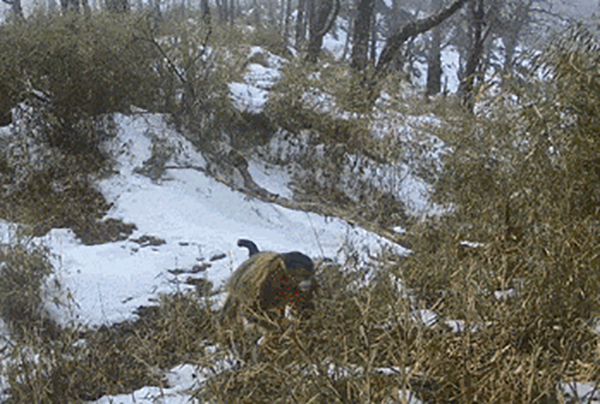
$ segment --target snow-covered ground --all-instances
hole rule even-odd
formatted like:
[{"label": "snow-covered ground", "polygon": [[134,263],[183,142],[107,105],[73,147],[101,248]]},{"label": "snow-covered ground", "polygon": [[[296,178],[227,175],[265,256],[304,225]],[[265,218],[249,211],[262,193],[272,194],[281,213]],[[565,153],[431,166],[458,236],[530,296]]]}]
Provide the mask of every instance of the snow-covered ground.
[{"label": "snow-covered ground", "polygon": [[[187,141],[166,127],[160,115],[143,115],[135,117],[118,116],[119,134],[113,141],[113,150],[120,150],[117,174],[99,184],[104,195],[114,204],[107,216],[136,224],[137,229],[128,240],[92,246],[82,245],[70,230],[56,229],[35,241],[49,247],[53,255],[56,276],[74,302],[66,311],[64,307],[49,307],[62,321],[78,321],[87,324],[101,324],[124,320],[131,317],[134,308],[152,303],[159,293],[175,291],[187,285],[167,270],[188,269],[205,262],[211,265],[207,270],[198,274],[219,286],[247,256],[247,250],[236,247],[237,238],[251,238],[260,248],[278,251],[300,250],[314,257],[341,259],[340,249],[349,243],[366,257],[385,245],[400,249],[380,237],[336,219],[328,219],[314,214],[296,211],[251,199],[194,169],[169,169],[165,177],[158,182],[135,172],[151,155],[152,139],[160,137],[177,146],[179,151],[169,165],[204,166],[204,160]],[[252,171],[260,173],[259,183],[267,188],[274,183],[273,193],[286,185],[270,179],[270,172],[277,178],[284,178],[277,172],[263,170],[255,163]],[[131,240],[144,235],[152,236],[165,240],[165,244],[145,247]]]}]

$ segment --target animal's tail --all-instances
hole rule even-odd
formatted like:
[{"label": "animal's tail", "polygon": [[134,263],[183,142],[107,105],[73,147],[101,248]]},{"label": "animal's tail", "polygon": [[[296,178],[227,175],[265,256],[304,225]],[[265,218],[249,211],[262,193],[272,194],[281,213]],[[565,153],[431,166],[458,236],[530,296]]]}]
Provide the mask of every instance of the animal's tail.
[{"label": "animal's tail", "polygon": [[259,250],[255,243],[250,240],[244,239],[239,239],[237,243],[238,246],[241,247],[247,248],[249,252],[249,256],[253,256],[259,252]]}]

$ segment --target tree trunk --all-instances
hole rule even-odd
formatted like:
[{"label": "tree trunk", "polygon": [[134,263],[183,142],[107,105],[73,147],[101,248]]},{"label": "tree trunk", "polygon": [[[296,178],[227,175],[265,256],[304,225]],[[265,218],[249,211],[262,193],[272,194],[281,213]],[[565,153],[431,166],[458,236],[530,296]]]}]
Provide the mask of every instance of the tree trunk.
[{"label": "tree trunk", "polygon": [[229,21],[229,0],[216,0],[216,3],[218,10],[219,19],[226,22]]},{"label": "tree trunk", "polygon": [[306,16],[307,0],[298,0],[298,6],[296,24],[296,49],[301,49],[305,42],[306,38]]},{"label": "tree trunk", "polygon": [[17,20],[24,21],[24,17],[21,0],[16,0],[8,1],[4,0],[4,2],[10,5],[12,9],[12,13],[15,17]]},{"label": "tree trunk", "polygon": [[201,13],[203,21],[207,24],[209,24],[211,16],[210,13],[209,1],[207,0],[201,0]]},{"label": "tree trunk", "polygon": [[217,9],[218,18],[221,20],[225,19],[224,18],[223,13],[223,9],[222,0],[215,0],[215,4]]},{"label": "tree trunk", "polygon": [[369,40],[371,33],[371,23],[373,19],[373,13],[375,0],[358,0],[357,5],[357,10],[356,19],[354,23],[353,42],[351,57],[351,66],[358,70],[363,70],[367,67],[369,56],[368,58]]},{"label": "tree trunk", "polygon": [[514,12],[513,17],[509,20],[505,30],[502,33],[502,40],[504,44],[505,52],[503,66],[503,79],[511,73],[513,66],[515,50],[518,44],[519,37],[524,27],[526,27],[531,21],[531,8],[534,0],[530,0],[526,3],[518,3]]},{"label": "tree trunk", "polygon": [[16,95],[14,90],[11,85],[8,85],[4,83],[0,83],[0,127],[6,126],[12,123],[12,108],[16,107],[17,102]]},{"label": "tree trunk", "polygon": [[331,29],[339,11],[340,0],[308,0],[309,41],[307,49],[307,61],[312,63],[316,62],[322,47],[323,36]]},{"label": "tree trunk", "polygon": [[162,14],[160,0],[151,0],[152,14],[153,19],[155,24],[158,24],[162,19]]},{"label": "tree trunk", "polygon": [[78,12],[80,7],[80,5],[78,0],[61,0],[61,5],[62,13],[65,14],[71,12]]},{"label": "tree trunk", "polygon": [[88,19],[91,15],[91,9],[88,0],[81,0],[81,5],[83,9],[84,16]]},{"label": "tree trunk", "polygon": [[370,61],[372,65],[376,59],[377,43],[377,27],[378,29],[376,17],[377,19],[377,11],[376,11],[372,14],[371,23],[371,33],[370,42],[371,40],[370,49],[370,56],[369,61]]},{"label": "tree trunk", "polygon": [[284,0],[284,7],[283,36],[287,44],[289,42],[290,24],[292,11],[290,10],[292,9],[291,4],[291,0]]},{"label": "tree trunk", "polygon": [[474,95],[475,81],[478,75],[481,75],[480,66],[483,53],[483,48],[485,37],[483,30],[485,22],[484,0],[472,0],[470,6],[471,22],[469,36],[470,44],[465,67],[459,87],[459,93],[465,106],[471,111],[473,110],[475,99]]},{"label": "tree trunk", "polygon": [[[441,58],[441,27],[439,26],[432,29],[430,45],[428,53],[428,68],[427,72],[426,95],[428,96],[432,96],[439,93],[441,89],[441,77],[442,73]],[[432,0],[432,11],[435,13],[439,12],[442,6],[442,0]]]},{"label": "tree trunk", "polygon": [[229,19],[229,0],[221,0],[222,5],[223,9],[223,21],[227,22]]},{"label": "tree trunk", "polygon": [[127,0],[106,0],[106,5],[107,9],[111,12],[118,13],[125,13],[129,11],[129,1]]},{"label": "tree trunk", "polygon": [[229,12],[228,19],[229,23],[233,25],[235,17],[235,14],[236,10],[234,0],[229,0],[229,4],[228,11]]},{"label": "tree trunk", "polygon": [[418,20],[405,25],[399,32],[389,37],[377,63],[376,68],[378,75],[384,74],[387,67],[396,57],[401,47],[408,39],[413,38],[435,27],[458,11],[468,0],[456,0],[454,3],[440,12],[427,18]]}]

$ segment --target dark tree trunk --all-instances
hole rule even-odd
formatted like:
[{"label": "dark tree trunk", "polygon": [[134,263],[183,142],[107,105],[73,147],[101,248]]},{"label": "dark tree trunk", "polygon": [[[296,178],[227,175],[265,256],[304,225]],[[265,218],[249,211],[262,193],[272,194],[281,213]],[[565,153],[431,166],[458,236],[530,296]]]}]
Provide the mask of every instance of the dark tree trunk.
[{"label": "dark tree trunk", "polygon": [[534,0],[530,0],[525,3],[518,3],[511,19],[507,22],[506,27],[501,34],[504,45],[505,51],[503,67],[503,78],[509,75],[513,67],[515,50],[518,44],[519,37],[524,27],[525,27],[531,22],[531,8]]},{"label": "dark tree trunk", "polygon": [[[432,96],[439,93],[441,89],[441,77],[442,73],[441,58],[441,27],[439,26],[432,29],[430,45],[428,53],[428,68],[427,72],[426,95],[428,96]],[[442,0],[432,0],[432,11],[435,13],[439,12],[442,6]]]},{"label": "dark tree trunk", "polygon": [[469,50],[463,75],[459,87],[459,93],[464,104],[468,110],[472,111],[475,103],[474,90],[477,76],[481,74],[479,69],[483,53],[485,36],[484,33],[485,16],[484,7],[484,0],[471,0],[470,11],[471,23],[469,33]]},{"label": "dark tree trunk", "polygon": [[216,0],[216,3],[218,11],[219,19],[226,22],[231,20],[230,19],[230,1],[228,0]]},{"label": "dark tree trunk", "polygon": [[223,9],[222,0],[215,0],[215,6],[216,4],[218,18],[221,20],[223,20]]},{"label": "dark tree trunk", "polygon": [[438,14],[433,15],[427,18],[415,21],[405,25],[399,32],[389,37],[383,50],[376,66],[376,70],[379,75],[383,74],[388,66],[396,57],[401,47],[408,39],[413,38],[422,33],[426,32],[435,27],[451,16],[463,6],[468,0],[456,0],[453,4],[443,10]]},{"label": "dark tree trunk", "polygon": [[119,13],[124,13],[128,12],[130,8],[129,1],[127,0],[106,0],[106,7],[110,12]]},{"label": "dark tree trunk", "polygon": [[201,0],[201,13],[203,21],[208,24],[210,23],[210,19],[211,17],[210,12],[209,1],[207,0]]},{"label": "dark tree trunk", "polygon": [[151,11],[155,24],[158,24],[162,19],[162,13],[160,0],[150,0],[152,11]]},{"label": "dark tree trunk", "polygon": [[229,13],[228,18],[229,23],[232,24],[234,23],[235,15],[236,11],[235,4],[234,0],[229,0],[229,5],[228,9]]},{"label": "dark tree trunk", "polygon": [[306,40],[306,16],[307,0],[298,0],[298,6],[296,24],[296,48],[299,50],[304,44]]},{"label": "dark tree trunk", "polygon": [[71,12],[78,12],[80,7],[80,5],[79,0],[61,0],[61,7],[63,14],[65,14]]},{"label": "dark tree trunk", "polygon": [[357,12],[354,24],[353,41],[351,56],[351,66],[359,70],[364,70],[368,64],[369,39],[371,35],[371,25],[373,18],[373,13],[375,0],[358,0],[357,5]]},{"label": "dark tree trunk", "polygon": [[253,8],[252,11],[252,22],[254,26],[258,27],[263,17],[262,15],[262,11],[257,1],[258,0],[253,0],[252,3]]},{"label": "dark tree trunk", "polygon": [[21,20],[22,21],[24,20],[24,16],[22,6],[21,0],[12,0],[10,3],[6,2],[11,5],[13,15],[14,15],[17,20]]},{"label": "dark tree trunk", "polygon": [[81,0],[81,5],[83,9],[84,16],[88,19],[91,15],[91,9],[88,0]]},{"label": "dark tree trunk", "polygon": [[229,0],[221,0],[222,5],[223,9],[223,21],[227,22],[229,19]]},{"label": "dark tree trunk", "polygon": [[10,84],[8,85],[4,83],[0,83],[0,126],[6,126],[12,123],[12,109],[17,105],[16,93]]},{"label": "dark tree trunk", "polygon": [[377,12],[375,11],[372,16],[371,23],[371,36],[370,41],[371,39],[370,50],[370,61],[372,65],[376,59],[377,37],[377,22],[376,20]]},{"label": "dark tree trunk", "polygon": [[291,4],[291,0],[284,0],[284,11],[283,32],[283,36],[286,41],[286,43],[288,43],[290,31],[290,25],[292,10]]},{"label": "dark tree trunk", "polygon": [[312,63],[316,62],[322,47],[322,42],[325,35],[332,27],[338,13],[340,4],[338,0],[308,0],[308,12],[309,34],[309,38],[306,60]]}]

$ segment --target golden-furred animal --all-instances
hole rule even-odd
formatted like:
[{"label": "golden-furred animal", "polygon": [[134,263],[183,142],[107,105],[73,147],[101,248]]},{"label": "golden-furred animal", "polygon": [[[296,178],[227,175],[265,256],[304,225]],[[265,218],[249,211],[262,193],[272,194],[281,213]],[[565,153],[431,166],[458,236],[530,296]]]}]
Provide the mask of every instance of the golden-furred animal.
[{"label": "golden-furred animal", "polygon": [[300,252],[293,252],[281,254],[273,252],[260,252],[254,243],[248,240],[239,240],[237,245],[248,248],[250,257],[235,270],[227,284],[227,298],[222,313],[224,319],[232,320],[245,318],[250,321],[259,321],[266,314],[272,321],[283,317],[286,307],[303,318],[309,317],[314,307],[312,302],[313,294],[316,289],[316,283],[314,279],[314,264],[310,258]]}]

